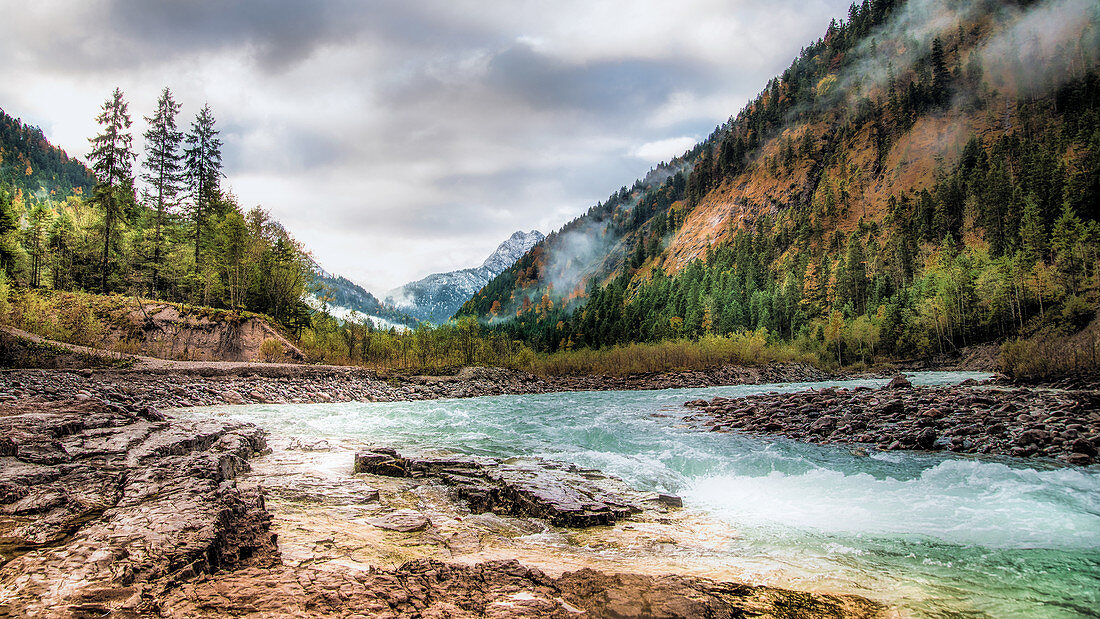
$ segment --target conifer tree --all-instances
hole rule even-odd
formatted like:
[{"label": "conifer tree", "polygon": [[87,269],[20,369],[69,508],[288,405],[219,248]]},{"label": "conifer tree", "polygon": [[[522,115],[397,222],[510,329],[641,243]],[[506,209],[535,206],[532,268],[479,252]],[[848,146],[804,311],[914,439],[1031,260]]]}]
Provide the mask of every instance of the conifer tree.
[{"label": "conifer tree", "polygon": [[124,100],[122,91],[118,87],[103,105],[102,112],[95,120],[102,126],[102,133],[90,139],[92,150],[89,157],[97,182],[94,201],[104,209],[104,245],[101,268],[101,292],[107,292],[108,268],[111,236],[115,219],[124,216],[126,203],[133,201],[132,163],[136,156],[132,149],[132,137],[128,130],[131,125],[127,104]]},{"label": "conifer tree", "polygon": [[20,226],[20,217],[12,201],[10,193],[6,190],[0,188],[0,275],[7,273],[9,280],[14,273],[18,245],[16,235]]},{"label": "conifer tree", "polygon": [[152,117],[144,117],[150,128],[143,134],[146,140],[146,156],[144,164],[147,171],[141,178],[152,186],[156,201],[156,215],[153,248],[152,271],[150,281],[150,293],[155,294],[158,289],[163,239],[164,216],[168,207],[174,204],[183,182],[183,155],[180,150],[183,137],[183,132],[177,130],[176,117],[180,110],[181,105],[173,100],[171,91],[166,86],[157,102],[157,108]]},{"label": "conifer tree", "polygon": [[192,219],[194,227],[194,261],[197,269],[200,262],[200,254],[202,231],[211,206],[219,195],[219,180],[222,175],[221,141],[217,137],[219,131],[214,128],[215,120],[207,103],[199,113],[186,137],[187,146],[185,150],[186,164],[186,176],[189,183],[192,203]]}]

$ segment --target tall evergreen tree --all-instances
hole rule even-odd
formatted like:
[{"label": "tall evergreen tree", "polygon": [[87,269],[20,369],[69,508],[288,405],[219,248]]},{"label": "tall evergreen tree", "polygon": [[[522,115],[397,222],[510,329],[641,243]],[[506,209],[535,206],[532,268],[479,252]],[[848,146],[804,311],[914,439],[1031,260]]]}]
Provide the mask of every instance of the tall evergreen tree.
[{"label": "tall evergreen tree", "polygon": [[217,138],[218,130],[214,129],[215,120],[207,103],[199,113],[186,137],[187,146],[185,150],[186,162],[186,175],[189,182],[192,204],[192,218],[194,226],[194,261],[197,268],[200,263],[200,254],[202,231],[211,206],[219,194],[219,180],[222,175],[221,141]]},{"label": "tall evergreen tree", "polygon": [[15,272],[15,259],[17,254],[18,244],[17,233],[20,228],[20,216],[13,203],[10,193],[5,189],[0,189],[0,275],[6,274],[9,282]]},{"label": "tall evergreen tree", "polygon": [[98,183],[95,188],[95,201],[104,211],[104,245],[101,268],[101,291],[106,292],[107,288],[110,242],[115,219],[124,216],[126,203],[133,201],[133,186],[132,163],[136,156],[132,149],[132,137],[128,131],[131,125],[127,104],[124,100],[122,91],[118,87],[103,105],[102,112],[95,120],[102,126],[102,133],[90,139],[92,151],[88,156]]},{"label": "tall evergreen tree", "polygon": [[157,293],[163,241],[164,218],[167,208],[175,203],[176,197],[180,193],[183,180],[183,155],[180,149],[183,138],[183,132],[177,130],[176,117],[180,110],[181,105],[173,100],[171,91],[166,86],[157,102],[157,108],[152,117],[144,117],[150,128],[143,134],[146,140],[146,156],[144,164],[147,171],[141,178],[152,186],[156,201],[156,217],[153,246],[152,270],[150,280],[150,294]]}]

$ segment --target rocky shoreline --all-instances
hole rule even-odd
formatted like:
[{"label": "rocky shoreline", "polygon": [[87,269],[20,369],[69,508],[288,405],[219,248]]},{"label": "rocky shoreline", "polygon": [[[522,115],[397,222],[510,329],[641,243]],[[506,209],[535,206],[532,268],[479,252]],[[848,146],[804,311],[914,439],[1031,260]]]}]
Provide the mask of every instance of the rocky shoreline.
[{"label": "rocky shoreline", "polygon": [[[0,616],[88,617],[93,616],[247,616],[404,617],[797,616],[876,617],[885,612],[881,605],[858,596],[815,594],[694,577],[611,574],[586,568],[552,577],[510,559],[462,565],[427,559],[355,570],[338,561],[315,566],[312,560],[285,561],[265,500],[266,488],[248,479],[249,459],[268,451],[265,435],[255,426],[205,418],[173,418],[136,403],[108,402],[89,396],[78,399],[52,399],[35,396],[0,402]],[[393,509],[373,526],[402,535],[439,535],[429,523],[392,528]],[[354,501],[378,502],[379,493],[365,488]],[[349,462],[344,484],[355,485],[371,475],[352,475]]]},{"label": "rocky shoreline", "polygon": [[1055,459],[1069,464],[1085,466],[1097,463],[1100,446],[1100,391],[1093,389],[1031,389],[1008,386],[983,385],[970,381],[959,386],[915,387],[899,376],[881,390],[858,387],[853,389],[831,388],[798,393],[757,395],[736,399],[719,398],[687,402],[685,406],[700,411],[687,417],[714,432],[738,431],[821,444],[846,444],[881,450],[917,450]]},{"label": "rocky shoreline", "polygon": [[636,375],[628,377],[566,377],[542,378],[520,371],[497,368],[468,367],[451,376],[397,376],[384,378],[369,370],[349,368],[252,364],[229,369],[202,365],[188,371],[115,370],[107,369],[51,370],[37,369],[0,370],[0,402],[32,397],[74,396],[162,409],[231,404],[272,404],[366,401],[400,401],[585,390],[629,390],[704,387],[721,385],[828,380],[834,378],[807,364],[780,364],[758,367],[730,366],[704,371]]}]

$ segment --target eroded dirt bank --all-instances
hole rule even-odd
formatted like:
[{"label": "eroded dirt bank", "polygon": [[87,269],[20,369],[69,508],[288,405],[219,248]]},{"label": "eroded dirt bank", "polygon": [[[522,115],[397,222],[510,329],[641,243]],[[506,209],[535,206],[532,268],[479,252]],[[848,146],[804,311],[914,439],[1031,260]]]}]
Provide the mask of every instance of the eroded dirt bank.
[{"label": "eroded dirt bank", "polygon": [[[625,575],[585,569],[551,575],[507,558],[508,535],[480,536],[462,521],[483,522],[482,528],[540,527],[527,519],[478,518],[435,485],[379,478],[381,491],[370,487],[371,477],[351,475],[350,468],[331,468],[327,483],[312,469],[289,465],[279,452],[251,461],[263,469],[249,475],[250,459],[268,450],[265,435],[255,426],[205,418],[166,418],[151,408],[128,402],[19,396],[0,407],[0,616],[318,616],[515,617],[694,616],[863,617],[881,615],[883,607],[860,597],[813,594],[709,580],[692,576]],[[356,517],[389,515],[411,496],[438,498],[428,502],[453,515],[451,531],[444,516],[434,515],[436,523],[408,532],[356,523]],[[313,538],[309,527],[324,529],[315,506],[324,505],[352,520],[333,520],[342,538]],[[446,562],[432,556],[483,546],[492,537],[497,558],[489,561],[486,553],[467,553],[466,561]],[[346,537],[367,536],[356,557],[339,550]],[[273,492],[279,515],[274,521],[264,494]]]}]

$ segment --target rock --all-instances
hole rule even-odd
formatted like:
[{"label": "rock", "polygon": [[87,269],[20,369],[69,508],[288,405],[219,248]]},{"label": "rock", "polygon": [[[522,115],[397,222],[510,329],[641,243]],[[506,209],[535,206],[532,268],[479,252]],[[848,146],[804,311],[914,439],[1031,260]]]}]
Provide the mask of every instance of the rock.
[{"label": "rock", "polygon": [[[147,602],[146,593],[223,569],[253,564],[270,564],[276,560],[274,540],[260,490],[254,486],[237,486],[235,476],[248,467],[245,459],[265,449],[262,432],[250,425],[228,423],[149,420],[137,410],[91,398],[58,402],[32,399],[0,405],[0,436],[11,437],[16,449],[0,463],[0,535],[5,553],[17,549],[0,568],[0,614],[53,615],[58,609],[79,607],[81,616],[106,615],[123,603],[139,606]],[[138,580],[151,584],[147,587],[131,587]]]},{"label": "rock", "polygon": [[683,502],[681,497],[674,495],[660,493],[657,497],[657,501],[662,504],[672,507],[679,508],[683,508]]},{"label": "rock", "polygon": [[665,500],[630,489],[622,480],[591,469],[583,469],[567,463],[535,458],[514,458],[504,461],[498,459],[459,455],[442,457],[404,458],[392,450],[374,450],[356,455],[355,471],[386,475],[393,471],[396,476],[433,476],[449,485],[458,498],[464,500],[474,513],[490,512],[504,515],[539,518],[556,526],[581,527],[611,524],[620,519],[647,509],[662,510],[670,506],[679,498],[670,496]]},{"label": "rock", "polygon": [[904,389],[911,388],[912,386],[911,382],[902,375],[898,375],[893,378],[883,389]]},{"label": "rock", "polygon": [[369,519],[367,522],[374,526],[379,528],[401,532],[413,532],[422,530],[430,526],[431,522],[429,518],[419,512],[411,510],[398,510],[382,516]]},{"label": "rock", "polygon": [[936,431],[932,428],[926,428],[917,436],[917,446],[921,449],[930,450],[936,447],[936,443],[938,436]]},{"label": "rock", "polygon": [[1073,454],[1082,454],[1091,457],[1096,457],[1098,454],[1098,450],[1096,446],[1093,442],[1083,438],[1076,438],[1070,445],[1070,449]]},{"label": "rock", "polygon": [[219,574],[173,591],[164,600],[160,615],[184,617],[213,615],[279,617],[315,616],[334,617],[472,617],[572,619],[578,617],[695,617],[798,616],[868,618],[881,616],[885,609],[876,603],[854,595],[818,595],[768,587],[726,583],[686,576],[652,576],[604,573],[589,569],[566,573],[555,579],[515,561],[495,561],[470,565],[451,565],[432,560],[416,560],[392,570],[351,571],[285,566],[265,570],[252,568]]},{"label": "rock", "polygon": [[353,472],[357,474],[364,473],[392,477],[407,477],[410,473],[407,459],[395,457],[388,452],[370,451],[355,454]]}]

